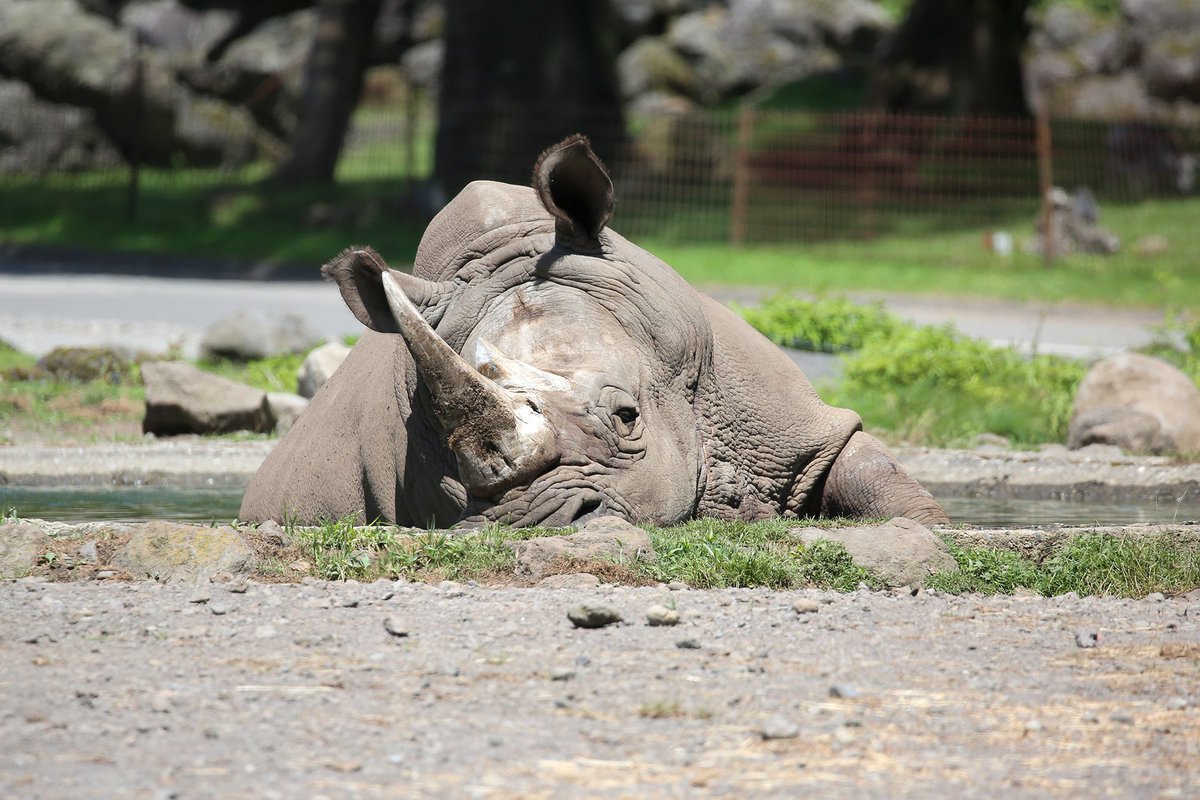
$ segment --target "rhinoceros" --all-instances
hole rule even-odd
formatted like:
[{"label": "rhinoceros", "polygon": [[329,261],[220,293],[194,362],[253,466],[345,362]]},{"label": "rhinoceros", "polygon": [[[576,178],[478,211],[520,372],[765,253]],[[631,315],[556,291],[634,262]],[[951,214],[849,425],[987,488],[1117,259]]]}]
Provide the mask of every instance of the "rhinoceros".
[{"label": "rhinoceros", "polygon": [[862,425],[855,412],[825,405],[792,360],[732,312],[693,288],[669,266],[608,228],[614,205],[613,183],[586,139],[577,135],[545,151],[535,164],[532,188],[485,181],[472,182],[431,221],[418,248],[412,274],[393,270],[369,247],[351,247],[322,268],[355,316],[369,329],[253,477],[240,510],[242,520],[312,523],[348,516],[421,527],[502,522],[515,526],[569,526],[604,514],[661,526],[701,517],[748,521],[774,517],[903,516],[930,524],[948,521],[937,502]]}]

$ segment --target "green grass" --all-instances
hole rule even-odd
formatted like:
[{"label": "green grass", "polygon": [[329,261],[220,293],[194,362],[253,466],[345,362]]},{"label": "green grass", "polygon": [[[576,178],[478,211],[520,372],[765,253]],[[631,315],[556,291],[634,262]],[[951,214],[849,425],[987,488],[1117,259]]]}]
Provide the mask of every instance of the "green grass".
[{"label": "green grass", "polygon": [[282,392],[295,393],[297,389],[297,373],[305,358],[305,354],[289,354],[243,362],[226,359],[203,359],[196,363],[198,367],[208,372],[270,392]]},{"label": "green grass", "polygon": [[[984,228],[904,233],[868,241],[818,241],[805,243],[736,247],[709,243],[689,244],[647,236],[638,242],[659,256],[694,284],[742,284],[825,293],[874,292],[980,296],[1040,302],[1078,302],[1173,309],[1200,306],[1200,272],[1194,269],[1193,255],[1200,242],[1200,199],[1147,201],[1136,205],[1105,206],[1103,223],[1123,239],[1122,251],[1112,257],[1074,256],[1047,266],[1039,257],[1019,251],[1005,259],[983,248]],[[1137,240],[1152,233],[1166,237],[1170,249],[1161,256],[1141,256],[1134,252]],[[1007,227],[1020,239],[1032,235],[1032,219],[1019,218],[998,222],[995,227]]]},{"label": "green grass", "polygon": [[[653,562],[622,562],[629,575],[663,582],[682,581],[695,588],[756,587],[783,589],[806,587],[851,591],[863,584],[876,590],[885,586],[876,576],[854,564],[843,545],[824,540],[805,548],[788,531],[811,524],[830,527],[846,523],[839,520],[738,523],[704,519],[669,528],[648,528],[658,558]],[[1167,533],[1132,539],[1086,532],[1039,565],[1011,551],[992,548],[965,548],[944,536],[959,571],[934,574],[926,584],[931,588],[954,593],[1008,594],[1024,588],[1048,596],[1068,593],[1141,597],[1155,591],[1174,596],[1200,588],[1200,552],[1181,548]],[[495,527],[476,532],[448,533],[436,531],[411,535],[386,526],[355,527],[352,517],[312,528],[291,528],[291,533],[314,565],[314,572],[320,578],[368,580],[384,577],[434,582],[445,579],[491,581],[511,579],[516,559],[505,541],[570,533],[560,529],[510,529]]]},{"label": "green grass", "polygon": [[1007,594],[1023,588],[1049,597],[1072,592],[1081,595],[1107,595],[1136,598],[1155,592],[1171,595],[1184,594],[1200,587],[1200,552],[1181,548],[1167,533],[1139,538],[1126,538],[1105,534],[1088,533],[1077,537],[1055,555],[1038,565],[1013,552],[994,548],[962,548],[947,537],[946,541],[960,571],[934,574],[927,582],[928,587],[955,593]]},{"label": "green grass", "polygon": [[[807,548],[787,533],[798,522],[732,523],[708,519],[665,529],[648,529],[658,557],[655,562],[621,562],[629,577],[665,582],[683,581],[696,588],[747,587],[793,588],[805,586],[851,591],[863,583],[876,588],[883,584],[867,571],[853,564],[842,545],[823,541]],[[405,534],[386,526],[355,527],[352,516],[317,527],[292,529],[301,549],[312,559],[315,574],[323,578],[369,580],[380,577],[430,581],[446,579],[487,581],[513,572],[516,557],[504,541],[567,533],[561,530],[489,528],[478,532]],[[832,525],[836,522],[824,520],[805,524]]]}]

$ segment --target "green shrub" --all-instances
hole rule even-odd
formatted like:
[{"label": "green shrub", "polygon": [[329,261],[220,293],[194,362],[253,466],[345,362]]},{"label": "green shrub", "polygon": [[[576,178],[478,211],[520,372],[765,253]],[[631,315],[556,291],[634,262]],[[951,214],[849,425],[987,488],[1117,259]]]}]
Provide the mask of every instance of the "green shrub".
[{"label": "green shrub", "polygon": [[881,304],[867,305],[857,304],[845,299],[831,299],[812,301],[781,295],[767,300],[760,307],[738,309],[743,317],[754,327],[778,345],[829,352],[835,352],[859,348],[872,336],[893,334],[901,324],[898,319],[887,312]]}]

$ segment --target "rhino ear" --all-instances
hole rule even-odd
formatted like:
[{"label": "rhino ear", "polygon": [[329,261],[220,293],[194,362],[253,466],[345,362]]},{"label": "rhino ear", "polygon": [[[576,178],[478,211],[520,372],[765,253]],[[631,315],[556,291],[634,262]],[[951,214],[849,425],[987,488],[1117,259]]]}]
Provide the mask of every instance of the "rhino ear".
[{"label": "rhino ear", "polygon": [[410,274],[390,269],[382,257],[372,248],[364,246],[351,246],[323,266],[321,270],[325,277],[337,283],[342,297],[355,317],[367,327],[382,333],[399,333],[400,329],[389,306],[381,277],[386,272],[391,274],[415,306],[423,312],[449,298],[454,284],[427,281]]},{"label": "rhino ear", "polygon": [[613,184],[603,163],[592,150],[587,137],[577,134],[545,150],[534,166],[533,185],[546,209],[556,218],[558,229],[570,235],[595,240],[612,215],[614,206]]}]

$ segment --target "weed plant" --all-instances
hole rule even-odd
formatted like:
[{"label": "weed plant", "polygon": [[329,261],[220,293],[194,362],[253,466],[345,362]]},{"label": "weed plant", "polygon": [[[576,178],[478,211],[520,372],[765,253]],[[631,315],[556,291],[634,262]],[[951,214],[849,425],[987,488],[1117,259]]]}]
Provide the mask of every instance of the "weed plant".
[{"label": "weed plant", "polygon": [[1180,547],[1167,533],[1134,539],[1106,534],[1090,533],[1075,538],[1059,552],[1039,565],[1013,552],[994,548],[965,548],[946,538],[951,553],[958,565],[958,572],[943,572],[932,576],[927,583],[929,587],[953,593],[1010,594],[1022,588],[1048,597],[1073,592],[1080,595],[1109,595],[1136,598],[1155,592],[1182,594],[1200,588],[1200,552]]}]

